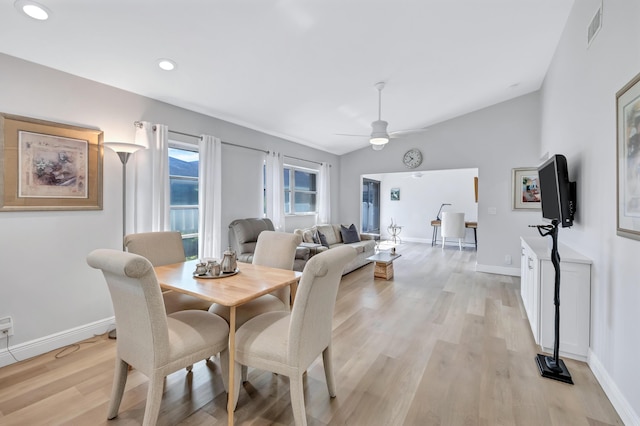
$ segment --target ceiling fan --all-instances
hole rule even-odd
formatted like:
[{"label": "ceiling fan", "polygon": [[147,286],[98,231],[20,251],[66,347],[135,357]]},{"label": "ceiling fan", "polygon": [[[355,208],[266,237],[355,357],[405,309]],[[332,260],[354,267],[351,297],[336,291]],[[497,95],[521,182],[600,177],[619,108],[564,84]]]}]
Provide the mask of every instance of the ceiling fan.
[{"label": "ceiling fan", "polygon": [[385,82],[379,82],[374,85],[378,92],[378,98],[379,102],[378,109],[378,120],[371,122],[372,131],[370,135],[366,135],[344,134],[338,133],[335,135],[344,136],[369,137],[369,140],[374,150],[381,150],[388,143],[390,138],[395,138],[407,134],[425,131],[428,129],[427,127],[415,129],[411,129],[388,132],[387,130],[388,122],[381,119],[381,93],[385,86]]}]

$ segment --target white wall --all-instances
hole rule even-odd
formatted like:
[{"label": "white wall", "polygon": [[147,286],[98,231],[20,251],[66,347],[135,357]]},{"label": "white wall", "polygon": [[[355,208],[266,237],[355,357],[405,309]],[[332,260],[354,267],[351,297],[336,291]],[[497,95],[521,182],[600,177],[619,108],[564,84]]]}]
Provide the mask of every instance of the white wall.
[{"label": "white wall", "polygon": [[[444,206],[442,211],[453,211],[465,213],[465,221],[477,221],[478,216],[474,190],[474,179],[477,175],[477,169],[460,169],[417,172],[419,176],[414,178],[415,172],[408,172],[388,173],[362,176],[381,181],[381,199],[380,203],[381,233],[383,238],[389,238],[387,228],[393,218],[393,222],[403,227],[400,235],[401,241],[431,243],[433,232],[430,222],[435,219],[441,204],[448,203],[452,206]],[[400,200],[394,202],[390,198],[390,191],[393,187],[400,189]],[[470,244],[474,243],[473,229],[468,229],[465,241]]]},{"label": "white wall", "polygon": [[[9,339],[9,345],[20,360],[106,331],[113,315],[110,297],[101,274],[86,265],[85,256],[95,248],[122,249],[121,163],[116,154],[106,148],[104,155],[104,209],[99,211],[61,212],[0,212],[0,317],[13,316],[15,335]],[[332,203],[337,213],[339,172],[337,156],[186,110],[8,56],[0,54],[0,112],[104,130],[104,141],[133,141],[135,130],[133,122],[139,120],[165,124],[171,129],[197,135],[205,133],[217,136],[224,141],[266,150],[279,151],[286,155],[332,164]],[[261,191],[259,185],[261,171],[247,168],[246,157],[256,155],[255,151],[223,146],[223,175],[222,240],[226,245],[228,222],[238,217],[250,217],[260,214]],[[5,349],[7,341],[0,338],[0,366],[13,362]]]},{"label": "white wall", "polygon": [[616,93],[640,71],[640,28],[637,21],[640,16],[640,2],[604,0],[602,28],[590,48],[586,46],[587,27],[601,2],[597,0],[584,0],[575,3],[542,90],[542,153],[563,154],[567,157],[570,179],[578,181],[577,219],[572,229],[562,229],[559,234],[560,240],[593,260],[592,274],[591,351],[590,364],[611,400],[626,424],[640,425],[640,370],[638,363],[640,352],[640,335],[637,328],[640,323],[640,280],[637,267],[640,253],[640,241],[616,236]]},{"label": "white wall", "polygon": [[[540,105],[538,93],[533,93],[468,114],[433,126],[426,132],[392,140],[382,151],[374,151],[368,147],[342,156],[340,160],[341,167],[340,218],[342,223],[359,223],[360,175],[407,171],[402,162],[402,156],[410,148],[417,147],[423,152],[424,161],[415,171],[423,171],[457,169],[477,169],[479,181],[477,270],[483,271],[519,275],[520,249],[520,235],[531,236],[538,235],[526,225],[540,223],[541,216],[540,212],[512,210],[511,178],[512,168],[537,166],[540,162]],[[505,264],[505,256],[511,256],[512,264]],[[495,214],[488,213],[495,208]]]}]

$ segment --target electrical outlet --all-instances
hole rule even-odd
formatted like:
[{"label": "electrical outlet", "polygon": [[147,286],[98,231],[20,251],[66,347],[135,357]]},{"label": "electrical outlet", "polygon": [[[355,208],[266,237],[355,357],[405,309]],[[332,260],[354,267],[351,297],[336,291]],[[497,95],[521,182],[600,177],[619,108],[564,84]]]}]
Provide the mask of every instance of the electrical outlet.
[{"label": "electrical outlet", "polygon": [[505,264],[510,265],[512,264],[512,259],[510,255],[505,255],[505,259],[504,260]]},{"label": "electrical outlet", "polygon": [[0,338],[12,336],[14,335],[13,324],[12,318],[10,316],[6,317],[0,318]]}]

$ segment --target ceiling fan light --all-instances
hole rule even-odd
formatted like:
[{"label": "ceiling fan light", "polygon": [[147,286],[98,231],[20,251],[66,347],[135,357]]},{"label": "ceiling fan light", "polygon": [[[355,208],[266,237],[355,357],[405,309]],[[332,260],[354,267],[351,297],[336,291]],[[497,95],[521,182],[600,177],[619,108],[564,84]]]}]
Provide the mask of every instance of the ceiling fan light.
[{"label": "ceiling fan light", "polygon": [[389,139],[386,137],[373,137],[370,139],[370,143],[375,146],[383,146],[389,142]]},{"label": "ceiling fan light", "polygon": [[382,150],[385,146],[385,144],[373,144],[371,145],[373,150],[378,151]]}]

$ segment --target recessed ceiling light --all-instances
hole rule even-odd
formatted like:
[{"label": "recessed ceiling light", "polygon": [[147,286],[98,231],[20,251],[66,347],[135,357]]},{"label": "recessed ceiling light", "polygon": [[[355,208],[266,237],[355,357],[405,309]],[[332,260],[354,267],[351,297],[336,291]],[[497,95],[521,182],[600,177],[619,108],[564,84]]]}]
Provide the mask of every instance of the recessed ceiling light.
[{"label": "recessed ceiling light", "polygon": [[167,59],[159,59],[158,62],[158,66],[162,69],[166,71],[170,71],[176,69],[177,65],[173,60]]},{"label": "recessed ceiling light", "polygon": [[38,20],[43,21],[48,19],[51,13],[48,8],[36,2],[28,0],[18,0],[13,4],[18,10],[26,15],[31,18]]}]

